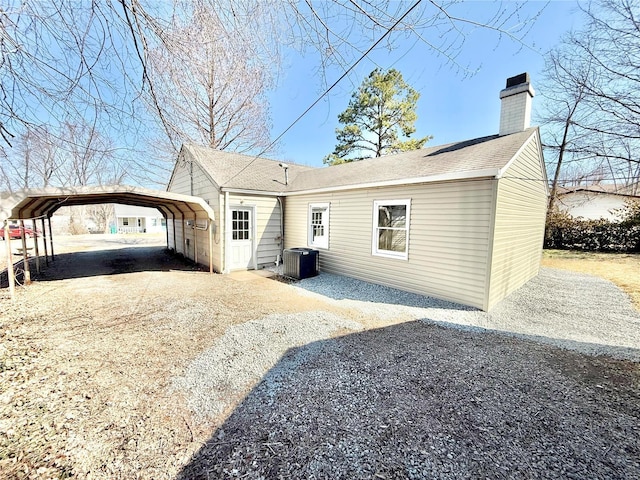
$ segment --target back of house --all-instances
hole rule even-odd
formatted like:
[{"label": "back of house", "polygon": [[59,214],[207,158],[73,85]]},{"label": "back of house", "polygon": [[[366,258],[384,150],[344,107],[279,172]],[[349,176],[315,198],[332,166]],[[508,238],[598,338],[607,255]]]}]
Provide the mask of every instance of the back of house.
[{"label": "back of house", "polygon": [[[321,271],[326,271],[487,310],[538,273],[542,247],[546,209],[547,184],[538,129],[528,126],[534,92],[527,75],[510,78],[500,95],[502,106],[499,133],[495,135],[324,168],[315,168],[188,145],[183,147],[169,186],[170,191],[201,196],[216,210],[216,219],[214,264],[217,271],[228,272],[239,269],[260,269],[281,261],[284,248],[307,247],[319,250]],[[193,249],[208,240],[195,229],[186,227],[184,232],[176,232],[174,248],[192,258],[206,254]]]}]

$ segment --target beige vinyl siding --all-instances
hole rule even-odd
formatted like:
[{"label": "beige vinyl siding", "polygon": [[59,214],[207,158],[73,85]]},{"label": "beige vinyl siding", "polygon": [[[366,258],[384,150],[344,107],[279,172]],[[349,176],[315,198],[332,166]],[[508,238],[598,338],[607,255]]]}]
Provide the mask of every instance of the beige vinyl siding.
[{"label": "beige vinyl siding", "polygon": [[276,260],[281,251],[281,214],[277,198],[272,196],[245,195],[241,194],[229,194],[229,204],[232,206],[251,206],[255,208],[255,227],[254,249],[257,253],[257,269],[275,265]]},{"label": "beige vinyl siding", "polygon": [[[191,162],[191,155],[182,151],[167,189],[167,191],[201,197],[213,208],[215,215],[214,238],[212,256],[214,270],[218,272],[222,271],[222,250],[219,235],[221,223],[219,194],[215,185],[208,174],[202,170],[197,162]],[[169,248],[174,248],[176,252],[183,253],[186,257],[208,267],[209,261],[210,243],[208,230],[198,230],[187,226],[183,237],[181,216],[175,219],[176,245],[174,245],[173,229],[168,226],[172,219],[170,215],[167,222],[169,244]],[[198,225],[205,226],[205,219],[198,219]],[[191,178],[191,172],[193,172],[193,182]]]},{"label": "beige vinyl siding", "polygon": [[542,170],[540,148],[537,135],[533,135],[529,141],[498,182],[496,202],[495,225],[490,275],[490,287],[485,309],[489,309],[538,273],[541,258],[547,202],[547,192]]},{"label": "beige vinyl siding", "polygon": [[[287,196],[285,207],[285,248],[307,247],[308,217],[308,203],[330,202],[329,229],[329,249],[320,249],[320,267],[322,271],[346,275],[367,281],[482,308],[484,303],[489,244],[493,183],[492,179],[471,181],[425,184],[353,190],[323,194]],[[373,204],[375,200],[405,200],[411,200],[408,260],[388,258],[372,255]]]}]

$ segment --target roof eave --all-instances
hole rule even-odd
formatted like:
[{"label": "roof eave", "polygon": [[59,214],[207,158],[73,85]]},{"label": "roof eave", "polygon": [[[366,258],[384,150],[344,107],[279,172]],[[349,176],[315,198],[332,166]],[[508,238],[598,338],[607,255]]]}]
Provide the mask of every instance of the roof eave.
[{"label": "roof eave", "polygon": [[496,178],[501,169],[495,168],[476,170],[460,172],[450,172],[441,174],[419,177],[398,179],[394,180],[334,186],[296,191],[285,192],[281,195],[288,196],[302,195],[340,191],[358,189],[375,188],[426,183],[431,183],[488,178]]},{"label": "roof eave", "polygon": [[221,187],[220,190],[223,193],[229,193],[250,195],[269,196],[285,196],[286,194],[285,192],[247,189],[231,187]]}]

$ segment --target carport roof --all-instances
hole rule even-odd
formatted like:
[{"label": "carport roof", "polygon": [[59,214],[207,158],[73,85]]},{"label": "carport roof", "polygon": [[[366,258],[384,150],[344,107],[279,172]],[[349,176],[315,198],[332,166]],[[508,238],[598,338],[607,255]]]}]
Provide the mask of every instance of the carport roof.
[{"label": "carport roof", "polygon": [[202,198],[163,191],[130,186],[118,185],[114,186],[76,187],[33,189],[22,190],[11,193],[4,192],[0,194],[0,222],[9,219],[26,219],[52,215],[59,208],[65,206],[82,205],[106,203],[116,203],[156,208],[166,216],[181,217],[188,219],[202,218],[215,219],[213,210]]}]

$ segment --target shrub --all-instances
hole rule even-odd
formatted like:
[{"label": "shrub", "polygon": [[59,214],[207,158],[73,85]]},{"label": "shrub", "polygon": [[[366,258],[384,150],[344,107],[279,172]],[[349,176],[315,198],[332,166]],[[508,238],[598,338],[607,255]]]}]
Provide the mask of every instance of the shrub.
[{"label": "shrub", "polygon": [[623,209],[622,222],[611,222],[605,219],[593,220],[587,220],[580,218],[574,218],[565,212],[555,209],[547,214],[544,248],[585,250],[586,251],[619,252],[640,252],[640,203],[630,202]]}]

